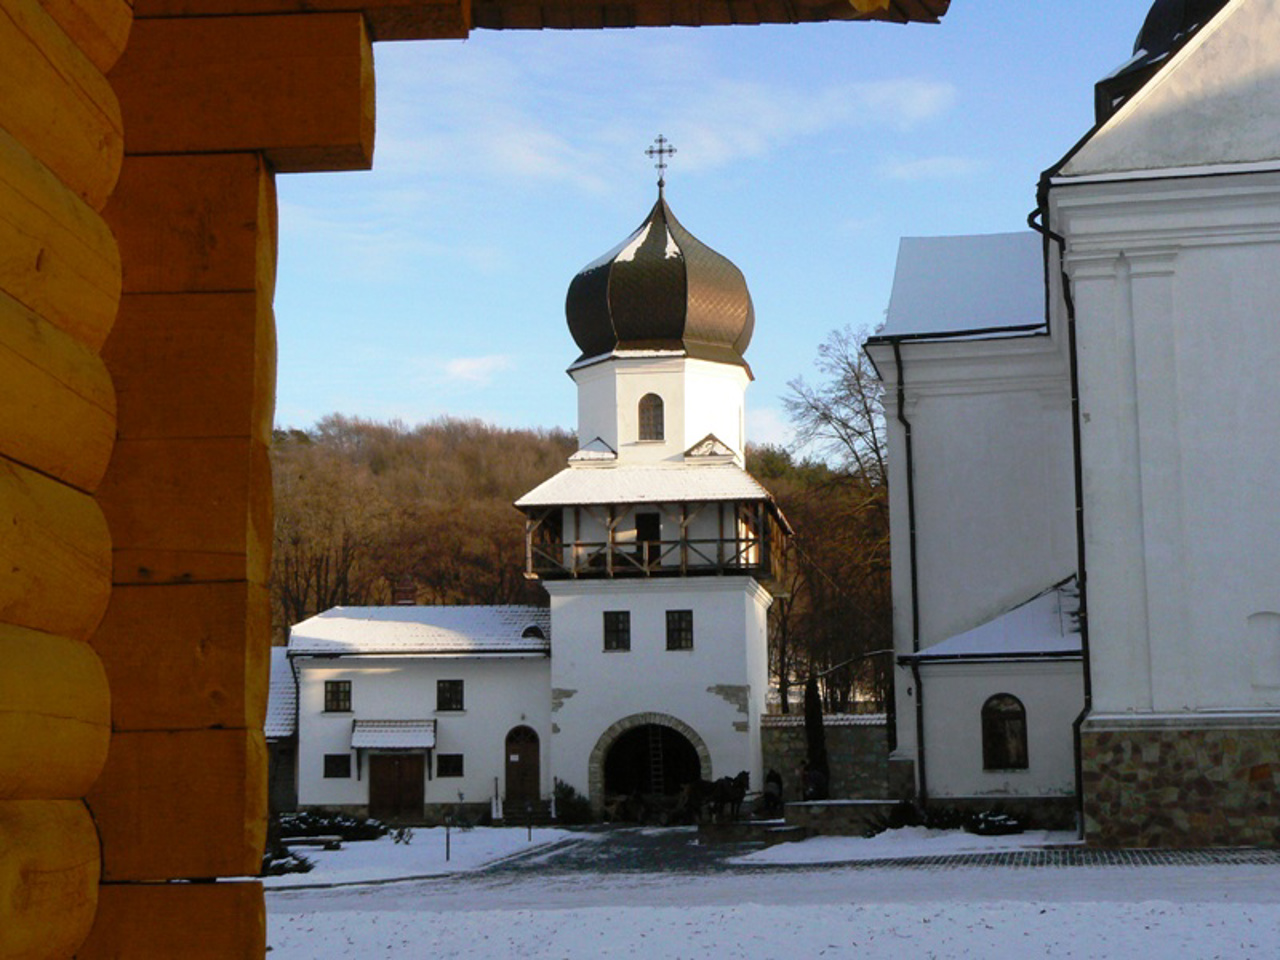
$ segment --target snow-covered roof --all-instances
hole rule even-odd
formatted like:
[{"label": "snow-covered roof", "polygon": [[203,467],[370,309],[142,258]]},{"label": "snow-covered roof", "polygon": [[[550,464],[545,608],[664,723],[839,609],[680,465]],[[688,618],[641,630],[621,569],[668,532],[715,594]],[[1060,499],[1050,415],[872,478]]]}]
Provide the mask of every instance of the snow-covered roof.
[{"label": "snow-covered roof", "polygon": [[617,456],[616,451],[600,438],[597,437],[580,447],[578,451],[569,457],[569,462],[616,460]]},{"label": "snow-covered roof", "polygon": [[550,612],[545,608],[523,605],[475,606],[394,606],[335,607],[293,626],[288,647],[291,655],[418,655],[452,657],[479,656],[525,656],[546,655],[550,649]]},{"label": "snow-covered roof", "polygon": [[516,501],[518,508],[550,506],[680,502],[685,501],[724,501],[769,500],[769,494],[752,476],[734,463],[673,463],[629,465],[574,465],[563,470]]},{"label": "snow-covered roof", "polygon": [[297,691],[294,677],[287,658],[288,649],[284,647],[271,647],[270,671],[268,701],[264,732],[267,739],[279,739],[291,736],[296,732],[296,713]]},{"label": "snow-covered roof", "polygon": [[953,636],[907,659],[923,662],[938,661],[1040,658],[1072,658],[1081,656],[1082,648],[1078,622],[1079,596],[1075,578],[1073,577],[975,628]]},{"label": "snow-covered roof", "polygon": [[415,720],[354,720],[350,745],[354,749],[429,749],[434,747],[436,742],[436,721],[429,719]]},{"label": "snow-covered roof", "polygon": [[953,334],[965,331],[1013,328],[1044,324],[1044,280],[1043,241],[1038,234],[1027,231],[1001,234],[939,237],[902,237],[885,325],[875,335],[880,338],[928,334]]}]

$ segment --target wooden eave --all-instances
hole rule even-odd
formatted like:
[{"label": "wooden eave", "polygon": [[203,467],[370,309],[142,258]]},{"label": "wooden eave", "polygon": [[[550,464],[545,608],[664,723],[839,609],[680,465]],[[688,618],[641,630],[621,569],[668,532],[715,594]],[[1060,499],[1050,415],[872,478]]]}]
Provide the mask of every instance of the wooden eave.
[{"label": "wooden eave", "polygon": [[947,11],[951,0],[890,0],[886,8],[861,14],[850,0],[631,0],[627,2],[492,0],[282,0],[134,0],[135,16],[139,19],[154,18],[344,12],[363,12],[374,40],[440,39],[465,37],[470,29],[588,29],[673,26],[745,25],[843,21],[877,21],[895,23],[938,23]]}]

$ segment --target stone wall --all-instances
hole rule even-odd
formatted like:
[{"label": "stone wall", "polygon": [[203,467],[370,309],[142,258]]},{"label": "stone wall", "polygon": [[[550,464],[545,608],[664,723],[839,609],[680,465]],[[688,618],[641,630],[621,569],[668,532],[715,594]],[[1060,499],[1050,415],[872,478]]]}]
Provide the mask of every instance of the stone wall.
[{"label": "stone wall", "polygon": [[1164,722],[1140,718],[1126,721],[1088,721],[1082,733],[1086,842],[1098,847],[1184,847],[1253,845],[1276,846],[1280,841],[1280,731],[1276,725],[1237,719],[1180,718]]},{"label": "stone wall", "polygon": [[[830,772],[829,795],[839,799],[880,799],[890,796],[888,782],[888,728],[885,714],[829,715],[823,719]],[[775,769],[782,775],[784,786],[783,798],[787,803],[801,800],[798,769],[807,755],[803,715],[769,715],[762,718],[763,770]],[[752,784],[752,790],[760,789],[764,784]]]}]

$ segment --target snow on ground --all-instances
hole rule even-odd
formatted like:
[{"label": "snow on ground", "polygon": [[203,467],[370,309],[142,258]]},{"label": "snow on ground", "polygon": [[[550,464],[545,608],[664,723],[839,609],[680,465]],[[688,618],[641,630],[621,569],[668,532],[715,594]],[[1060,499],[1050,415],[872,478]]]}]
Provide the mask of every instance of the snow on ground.
[{"label": "snow on ground", "polygon": [[306,885],[378,881],[400,878],[433,876],[477,869],[507,857],[526,852],[566,838],[581,836],[562,829],[534,828],[531,842],[526,829],[500,829],[479,827],[467,830],[451,829],[449,833],[449,858],[446,862],[445,827],[414,829],[410,843],[395,843],[389,835],[378,840],[347,842],[336,852],[300,846],[294,849],[311,860],[314,866],[310,872],[263,878],[267,888]]},{"label": "snow on ground", "polygon": [[[268,930],[271,960],[332,960],[379,957],[400,960],[590,960],[641,956],[647,960],[841,958],[863,960],[931,958],[1131,960],[1273,960],[1280,955],[1280,880],[1275,867],[1215,863],[1201,866],[1021,868],[994,866],[888,868],[865,861],[1054,844],[1066,839],[1054,833],[995,839],[917,830],[895,831],[873,839],[821,838],[779,846],[736,859],[737,869],[671,873],[658,870],[527,869],[476,873],[475,865],[530,849],[524,830],[454,832],[456,860],[444,865],[441,832],[421,829],[407,848],[384,841],[349,845],[297,882],[425,873],[463,867],[471,872],[391,885],[268,891]],[[566,836],[609,844],[610,834],[534,831],[535,842],[549,843]],[[561,846],[535,857],[540,862],[559,862],[575,848]],[[831,866],[835,859],[863,862]]]},{"label": "snow on ground", "polygon": [[1071,845],[1078,843],[1075,832],[1030,831],[1020,834],[995,837],[984,837],[957,830],[944,831],[917,827],[886,831],[872,838],[817,836],[797,842],[778,844],[729,861],[738,864],[819,864],[947,855],[965,853],[981,853]]}]

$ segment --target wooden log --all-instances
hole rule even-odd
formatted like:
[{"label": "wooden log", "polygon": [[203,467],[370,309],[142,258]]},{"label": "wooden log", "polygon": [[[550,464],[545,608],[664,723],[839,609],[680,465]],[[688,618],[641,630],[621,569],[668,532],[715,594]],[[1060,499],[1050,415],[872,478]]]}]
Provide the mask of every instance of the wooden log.
[{"label": "wooden log", "polygon": [[367,169],[372,163],[374,120],[374,88],[372,50],[363,19],[357,12],[290,16],[220,17],[136,21],[127,51],[111,73],[129,133],[128,152],[137,154],[262,151],[278,172]]},{"label": "wooden log", "polygon": [[23,799],[74,799],[83,797],[100,772],[106,757],[110,728],[110,696],[102,663],[88,643],[0,624],[0,716],[0,800]]},{"label": "wooden log", "polygon": [[208,884],[105,884],[100,889],[98,911],[89,937],[76,954],[77,960],[121,960],[125,958],[181,958],[185,960],[222,960],[263,957],[266,951],[266,925],[262,885],[257,880]]},{"label": "wooden log", "polygon": [[119,242],[124,267],[123,288],[126,293],[211,292],[274,290],[276,254],[276,200],[274,178],[259,154],[213,154],[209,155],[145,156],[127,158],[116,191],[103,213]]},{"label": "wooden log", "polygon": [[48,323],[8,296],[0,292],[0,454],[90,493],[95,490],[109,462],[116,429],[115,396],[107,369],[101,358],[74,338]]},{"label": "wooden log", "polygon": [[376,41],[425,39],[460,39],[466,37],[471,27],[471,0],[135,0],[135,11],[139,18],[186,16],[288,14],[294,13],[359,11],[364,14],[372,39]]},{"label": "wooden log", "polygon": [[87,797],[101,840],[104,881],[136,881],[257,875],[265,843],[266,803],[266,750],[262,730],[207,730],[171,732],[118,732],[113,735],[106,768]]},{"label": "wooden log", "polygon": [[98,495],[117,551],[130,558],[131,570],[118,561],[115,580],[119,583],[164,583],[157,571],[181,571],[180,583],[225,579],[228,557],[235,558],[237,578],[264,584],[269,571],[272,530],[272,493],[268,447],[262,441],[245,438],[119,440]]},{"label": "wooden log", "polygon": [[89,637],[102,619],[110,592],[111,566],[110,537],[103,513],[93,498],[45,476],[0,458],[0,549],[0,622],[83,640]]},{"label": "wooden log", "polygon": [[144,587],[116,586],[106,615],[92,642],[110,678],[112,726],[118,731],[200,729],[216,727],[260,729],[265,719],[271,622],[269,595],[265,586],[243,582]]},{"label": "wooden log", "polygon": [[0,290],[96,351],[101,347],[114,320],[120,297],[120,261],[116,242],[102,218],[68,188],[6,131],[0,128]]},{"label": "wooden log", "polygon": [[0,127],[8,131],[94,210],[102,208],[116,181],[124,151],[119,103],[102,71],[95,66],[44,9],[39,0],[0,0],[0,91]]},{"label": "wooden log", "polygon": [[102,353],[115,382],[119,403],[118,434],[121,439],[152,439],[164,437],[251,437],[265,444],[270,441],[275,403],[276,339],[270,292],[264,289],[256,293],[125,295],[115,328]]},{"label": "wooden log", "polygon": [[94,825],[83,803],[75,800],[25,800],[0,802],[0,904],[4,905],[0,930],[0,956],[10,960],[46,960],[71,956],[91,930],[97,903],[100,858]]},{"label": "wooden log", "polygon": [[46,11],[78,46],[99,71],[106,75],[118,60],[126,45],[133,19],[133,7],[125,0],[40,0]]}]

